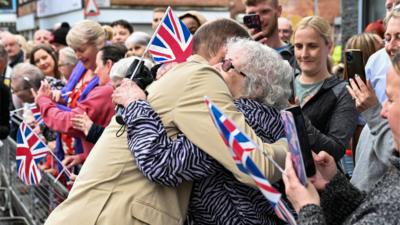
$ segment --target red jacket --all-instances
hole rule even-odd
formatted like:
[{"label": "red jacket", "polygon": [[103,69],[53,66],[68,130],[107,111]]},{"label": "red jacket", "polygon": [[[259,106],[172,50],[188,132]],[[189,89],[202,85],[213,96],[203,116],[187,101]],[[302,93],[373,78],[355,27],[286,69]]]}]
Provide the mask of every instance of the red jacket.
[{"label": "red jacket", "polygon": [[93,122],[93,123],[104,127],[107,126],[115,112],[111,97],[113,89],[110,83],[102,86],[98,86],[93,89],[84,100],[78,103],[77,106],[69,111],[63,111],[59,109],[54,101],[50,97],[44,96],[40,96],[37,103],[39,105],[42,117],[45,123],[50,129],[76,137],[81,139],[84,151],[80,156],[82,160],[85,160],[89,153],[93,145],[85,140],[85,136],[83,132],[73,128],[71,118],[78,114],[82,114],[85,112]]}]

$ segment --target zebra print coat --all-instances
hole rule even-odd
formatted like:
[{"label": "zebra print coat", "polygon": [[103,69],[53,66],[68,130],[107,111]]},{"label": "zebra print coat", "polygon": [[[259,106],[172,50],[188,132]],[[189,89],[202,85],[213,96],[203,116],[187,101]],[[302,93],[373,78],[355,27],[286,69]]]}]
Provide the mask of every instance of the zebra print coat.
[{"label": "zebra print coat", "polygon": [[[259,190],[245,185],[236,180],[232,174],[204,152],[188,140],[183,134],[179,134],[175,140],[169,139],[158,115],[145,101],[137,101],[130,104],[125,110],[123,114],[127,126],[129,147],[137,162],[138,167],[148,179],[157,183],[170,186],[177,186],[183,181],[194,181],[187,217],[186,224],[236,224],[240,225],[263,224],[279,224],[283,223],[276,216],[271,206],[264,197]],[[271,143],[284,136],[284,128],[280,118],[278,110],[261,104],[253,100],[245,99],[235,100],[236,107],[245,115],[246,121],[263,141]]]}]

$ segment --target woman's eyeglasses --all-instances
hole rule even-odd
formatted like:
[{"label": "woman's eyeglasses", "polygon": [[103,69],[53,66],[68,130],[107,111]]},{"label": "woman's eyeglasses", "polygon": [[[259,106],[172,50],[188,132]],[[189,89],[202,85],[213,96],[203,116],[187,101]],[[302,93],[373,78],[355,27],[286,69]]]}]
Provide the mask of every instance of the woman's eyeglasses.
[{"label": "woman's eyeglasses", "polygon": [[243,76],[246,77],[247,75],[235,68],[232,63],[232,59],[224,59],[220,62],[222,63],[221,67],[224,72],[228,72],[231,69],[233,69]]}]

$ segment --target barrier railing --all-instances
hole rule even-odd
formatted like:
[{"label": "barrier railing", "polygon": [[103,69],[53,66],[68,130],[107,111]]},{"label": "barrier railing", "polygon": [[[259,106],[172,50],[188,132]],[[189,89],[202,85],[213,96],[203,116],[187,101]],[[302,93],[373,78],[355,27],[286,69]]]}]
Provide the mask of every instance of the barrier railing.
[{"label": "barrier railing", "polygon": [[68,194],[68,190],[49,173],[43,173],[41,182],[38,185],[28,186],[22,183],[17,176],[16,160],[15,155],[16,144],[10,137],[6,140],[2,140],[3,144],[0,148],[0,175],[1,179],[0,186],[0,224],[27,224],[38,225],[43,224],[52,210],[66,198]]}]

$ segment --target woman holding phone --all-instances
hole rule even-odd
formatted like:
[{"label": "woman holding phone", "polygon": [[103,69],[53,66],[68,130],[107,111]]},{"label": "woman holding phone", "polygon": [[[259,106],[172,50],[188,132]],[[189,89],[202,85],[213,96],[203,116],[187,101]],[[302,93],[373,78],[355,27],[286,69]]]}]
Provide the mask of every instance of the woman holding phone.
[{"label": "woman holding phone", "polygon": [[[361,191],[352,185],[343,174],[337,171],[336,165],[334,160],[330,155],[323,151],[314,157],[318,175],[311,180],[312,184],[310,184],[306,187],[301,184],[297,178],[289,155],[287,156],[284,180],[286,188],[286,192],[296,211],[299,213],[298,224],[303,225],[346,224],[346,225],[377,224],[386,224],[395,225],[400,224],[400,156],[400,124],[398,120],[400,116],[400,54],[397,54],[392,61],[393,65],[388,72],[387,78],[386,91],[388,98],[385,102],[381,111],[382,118],[387,120],[394,140],[394,150],[389,160],[390,164],[387,170],[368,192]],[[352,93],[356,92],[355,96],[358,96],[358,92],[369,92],[368,88],[364,85],[360,85],[360,90],[353,88]],[[390,151],[393,149],[383,149],[380,141],[376,141],[373,147],[385,151]]]},{"label": "woman holding phone", "polygon": [[338,161],[343,157],[346,147],[355,130],[358,113],[355,108],[354,102],[346,89],[346,82],[332,75],[328,69],[329,63],[329,56],[332,46],[332,36],[330,24],[322,18],[317,16],[312,16],[301,19],[294,33],[294,40],[295,56],[302,73],[294,79],[295,95],[299,102],[305,117],[306,127],[311,148],[317,153],[323,150],[326,151]]}]

